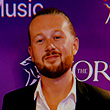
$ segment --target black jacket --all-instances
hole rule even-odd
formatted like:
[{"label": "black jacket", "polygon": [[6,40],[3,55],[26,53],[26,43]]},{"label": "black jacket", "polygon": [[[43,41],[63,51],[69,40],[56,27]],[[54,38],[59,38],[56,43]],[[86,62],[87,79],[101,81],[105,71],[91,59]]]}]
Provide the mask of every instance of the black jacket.
[{"label": "black jacket", "polygon": [[[88,84],[77,81],[76,89],[77,91],[77,97],[76,110],[110,110],[110,98],[108,94],[105,92],[108,92],[104,90],[93,86],[89,85]],[[14,91],[9,93],[4,96],[4,98],[2,110],[35,110],[36,105],[36,101],[34,101],[34,93],[38,82],[34,84],[35,85],[25,87]]]}]

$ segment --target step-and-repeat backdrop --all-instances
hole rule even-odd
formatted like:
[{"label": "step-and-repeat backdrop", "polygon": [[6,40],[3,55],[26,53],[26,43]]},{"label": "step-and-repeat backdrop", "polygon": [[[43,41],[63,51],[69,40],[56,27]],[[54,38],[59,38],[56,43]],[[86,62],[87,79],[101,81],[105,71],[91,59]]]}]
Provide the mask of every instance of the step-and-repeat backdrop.
[{"label": "step-and-repeat backdrop", "polygon": [[14,90],[34,83],[35,82],[37,77],[39,77],[36,72],[37,71],[35,65],[32,63],[28,53],[28,46],[29,42],[28,37],[28,27],[31,20],[33,14],[37,13],[37,11],[43,9],[43,8],[54,7],[58,8],[58,9],[63,11],[68,15],[74,26],[76,32],[79,39],[80,43],[79,49],[77,55],[75,56],[74,63],[72,70],[73,72],[76,76],[78,80],[94,85],[107,90],[110,90],[110,0],[0,0],[0,110],[2,107],[3,96],[7,93]]}]

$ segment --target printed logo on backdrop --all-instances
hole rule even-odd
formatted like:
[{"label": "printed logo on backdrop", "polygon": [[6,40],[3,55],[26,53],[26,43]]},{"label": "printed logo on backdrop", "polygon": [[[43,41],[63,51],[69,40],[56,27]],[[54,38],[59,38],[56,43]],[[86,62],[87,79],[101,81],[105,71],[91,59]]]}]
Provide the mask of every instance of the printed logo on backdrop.
[{"label": "printed logo on backdrop", "polygon": [[108,16],[105,22],[105,24],[110,24],[110,4],[106,2],[109,2],[109,0],[104,0],[105,3],[104,4],[109,11]]},{"label": "printed logo on backdrop", "polygon": [[34,84],[40,77],[40,74],[35,64],[32,62],[31,57],[29,57],[27,58],[19,64],[22,65],[24,70],[28,75],[27,81],[25,85],[26,86]]},{"label": "printed logo on backdrop", "polygon": [[[42,3],[36,3],[33,5],[31,4],[32,0],[27,0],[28,4],[24,3],[23,2],[18,4],[16,3],[11,4],[7,2],[5,4],[5,0],[0,0],[0,5],[1,13],[1,17],[6,17],[4,16],[11,17],[18,17],[16,16],[21,17],[27,17],[25,16],[31,17],[34,13],[35,15],[37,11],[37,7],[38,8],[44,9],[42,8],[44,7]],[[11,8],[12,6],[12,10]]]},{"label": "printed logo on backdrop", "polygon": [[[81,60],[75,63],[74,64],[72,68],[73,73],[76,77],[78,80],[83,82],[88,80],[92,77],[93,77],[93,81],[100,81],[99,75],[100,76],[101,75],[103,75],[103,77],[110,81],[110,77],[108,73],[110,73],[107,71],[110,71],[110,64],[108,64],[104,61],[94,61],[94,66],[87,61],[83,60]],[[28,75],[28,78],[25,86],[34,84],[40,77],[40,74],[35,64],[32,62],[31,57],[28,57],[28,58],[24,60],[24,61],[20,63],[23,67],[25,71]]]},{"label": "printed logo on backdrop", "polygon": [[100,81],[100,75],[103,75],[103,77],[110,81],[110,75],[109,77],[110,69],[110,64],[106,63],[108,62],[102,61],[94,61],[93,64],[94,62],[93,66],[90,62],[83,60],[76,62],[73,67],[72,69],[73,73],[75,73],[77,79],[84,82],[85,81],[89,80],[92,76],[93,77],[93,81]]},{"label": "printed logo on backdrop", "polygon": [[[33,1],[31,0],[27,0],[28,4],[24,3],[23,2],[18,4],[16,3],[11,4],[7,2],[5,4],[5,0],[0,0],[0,5],[1,13],[1,17],[6,17],[4,16],[11,17],[18,17],[16,16],[21,17],[26,17],[26,16],[30,17],[34,14],[36,14],[37,10],[38,7],[42,9],[44,8],[43,4],[41,3],[35,3],[33,6],[31,2]],[[105,22],[104,20],[105,24],[109,24],[110,22],[110,4],[107,2],[110,0],[104,0],[104,5],[106,6],[107,10],[109,10],[108,16],[107,17]],[[11,12],[10,11],[10,7],[12,7]]]}]

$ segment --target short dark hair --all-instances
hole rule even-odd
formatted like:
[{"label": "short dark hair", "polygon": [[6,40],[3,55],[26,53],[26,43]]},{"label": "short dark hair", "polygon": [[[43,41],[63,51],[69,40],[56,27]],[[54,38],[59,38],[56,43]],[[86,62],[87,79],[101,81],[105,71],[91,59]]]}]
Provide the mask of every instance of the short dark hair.
[{"label": "short dark hair", "polygon": [[[64,16],[64,17],[68,22],[70,30],[70,31],[72,34],[72,35],[76,37],[76,34],[72,23],[68,16],[62,11],[57,9],[58,8],[54,8],[53,7],[49,8],[43,9],[39,11],[34,15],[33,16],[31,21],[32,23],[32,20],[38,16],[43,15],[53,14],[54,15],[55,14]],[[29,41],[29,45],[31,45],[31,42],[29,29],[28,28]]]}]

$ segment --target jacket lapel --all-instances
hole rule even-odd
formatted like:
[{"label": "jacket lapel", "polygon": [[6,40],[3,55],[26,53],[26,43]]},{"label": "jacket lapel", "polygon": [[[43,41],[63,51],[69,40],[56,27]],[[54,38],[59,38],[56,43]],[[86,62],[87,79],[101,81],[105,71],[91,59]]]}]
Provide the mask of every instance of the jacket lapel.
[{"label": "jacket lapel", "polygon": [[36,83],[31,86],[29,86],[27,92],[28,90],[28,96],[27,94],[28,98],[26,98],[27,100],[26,99],[27,105],[27,109],[25,108],[27,110],[36,110],[36,100],[34,100],[34,93],[36,89],[38,82],[38,80]]},{"label": "jacket lapel", "polygon": [[[76,108],[76,110],[86,110],[85,104],[86,105],[90,104],[89,103],[89,98],[87,94],[88,94],[88,89],[85,85],[84,83],[77,81],[76,82],[76,91],[77,95],[76,93],[77,97]],[[88,110],[88,105],[87,108]]]}]

